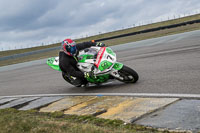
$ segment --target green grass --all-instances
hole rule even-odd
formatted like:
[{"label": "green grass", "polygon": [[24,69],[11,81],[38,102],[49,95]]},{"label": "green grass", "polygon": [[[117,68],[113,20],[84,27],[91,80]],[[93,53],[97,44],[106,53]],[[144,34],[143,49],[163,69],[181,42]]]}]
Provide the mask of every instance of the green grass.
[{"label": "green grass", "polygon": [[153,132],[151,133],[164,132],[169,132],[167,131],[159,131],[156,129],[133,124],[124,124],[124,122],[120,120],[111,120],[107,119],[97,118],[93,116],[85,116],[69,115],[65,115],[61,112],[49,113],[38,113],[38,112],[34,110],[26,111],[19,111],[15,109],[4,109],[0,110],[0,132],[3,133],[64,133],[62,132],[69,133],[148,133]]},{"label": "green grass", "polygon": [[[124,37],[114,39],[103,41],[107,46],[109,46],[121,44],[125,43],[138,41],[142,40],[147,39],[164,36],[169,35],[186,32],[200,29],[200,23],[195,23],[197,24],[192,24],[169,29],[159,30],[160,31],[151,32]],[[85,38],[82,38],[74,41],[78,42],[76,43],[87,41],[99,39],[106,37],[109,37],[127,33],[153,28],[172,24],[176,24],[182,22],[200,19],[200,14],[196,15],[194,15],[178,19],[160,22],[142,26],[116,31],[98,35]],[[54,56],[58,56],[58,51],[60,50],[53,50],[55,51],[40,53],[41,54],[29,55],[29,56],[12,59],[7,60],[3,61],[0,61],[0,66],[4,66],[19,63],[34,60],[42,59]],[[33,48],[24,49],[16,50],[4,51],[0,52],[0,57],[7,56],[15,54],[23,53],[47,48],[56,47],[62,45],[59,43],[55,44],[46,46],[41,46]]]}]

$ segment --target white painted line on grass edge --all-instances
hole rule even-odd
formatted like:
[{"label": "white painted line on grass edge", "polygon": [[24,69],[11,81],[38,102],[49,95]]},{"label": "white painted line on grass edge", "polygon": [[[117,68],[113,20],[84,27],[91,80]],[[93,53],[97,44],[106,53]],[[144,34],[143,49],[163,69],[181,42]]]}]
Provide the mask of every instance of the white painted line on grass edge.
[{"label": "white painted line on grass edge", "polygon": [[140,97],[144,97],[161,98],[176,98],[193,99],[200,99],[200,94],[177,94],[161,93],[71,93],[69,94],[43,94],[27,95],[21,95],[5,96],[0,96],[0,98],[11,98],[28,97],[44,97],[61,96],[125,96]]}]

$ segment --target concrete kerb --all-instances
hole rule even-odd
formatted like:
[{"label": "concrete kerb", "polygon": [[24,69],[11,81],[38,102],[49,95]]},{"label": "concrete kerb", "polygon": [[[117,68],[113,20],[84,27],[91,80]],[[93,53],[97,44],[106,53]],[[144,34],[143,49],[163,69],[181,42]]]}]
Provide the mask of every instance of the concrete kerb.
[{"label": "concrete kerb", "polygon": [[[100,118],[111,119],[118,119],[122,120],[126,123],[136,123],[140,125],[144,125],[148,127],[165,128],[171,129],[175,129],[175,131],[190,131],[189,128],[184,128],[185,120],[183,122],[181,117],[175,121],[182,121],[181,125],[180,129],[170,127],[171,118],[175,113],[179,113],[183,112],[182,107],[185,102],[192,106],[192,110],[198,110],[196,106],[200,104],[199,103],[200,95],[192,94],[174,94],[144,93],[84,93],[86,94],[78,93],[75,94],[50,94],[28,95],[6,96],[1,96],[0,99],[3,102],[2,107],[6,106],[15,106],[17,100],[13,99],[21,99],[21,102],[27,102],[23,100],[23,99],[27,99],[30,101],[31,98],[37,98],[37,99],[28,103],[17,109],[22,110],[27,110],[36,108],[40,112],[49,112],[61,111],[65,114],[80,115],[93,115]],[[151,119],[158,119],[161,118],[167,118],[169,119],[161,119],[160,122],[165,122],[164,126],[157,124],[156,126]],[[166,110],[169,110],[174,107],[176,111],[171,111],[172,115],[165,117]],[[195,131],[199,129],[196,124],[191,130]],[[150,122],[150,124],[141,123],[147,119],[147,117]],[[191,112],[189,109],[189,113],[198,115],[195,111]],[[196,105],[190,104],[194,101],[196,101]],[[188,113],[188,110],[184,109],[184,112]],[[197,122],[198,124],[198,120],[193,120],[192,122]],[[11,100],[11,102],[7,102],[6,99]]]},{"label": "concrete kerb", "polygon": [[[77,96],[77,93],[75,97],[75,95],[63,95],[55,96],[57,95],[50,96],[50,95],[43,97],[41,97],[37,95],[37,99],[18,109],[21,110],[27,110],[36,108],[40,109],[41,112],[47,112],[64,111],[64,114],[85,115],[94,115],[101,118],[112,119],[120,119],[127,123],[131,123],[139,118],[144,115],[147,114],[164,107],[181,99],[177,98],[150,98],[127,96],[115,96],[118,94],[112,95],[110,95],[106,94],[102,95],[93,94],[93,96]],[[21,96],[19,97],[20,105],[22,101],[23,103],[27,101],[22,99],[28,99],[36,98],[36,94],[31,96]],[[2,105],[2,109],[0,105],[1,110],[5,107],[11,107],[16,106],[16,105],[18,101],[13,101],[13,102]],[[4,99],[10,99],[10,97],[8,97]],[[56,99],[54,98],[59,98],[60,99]],[[45,99],[47,100],[42,100]]]}]

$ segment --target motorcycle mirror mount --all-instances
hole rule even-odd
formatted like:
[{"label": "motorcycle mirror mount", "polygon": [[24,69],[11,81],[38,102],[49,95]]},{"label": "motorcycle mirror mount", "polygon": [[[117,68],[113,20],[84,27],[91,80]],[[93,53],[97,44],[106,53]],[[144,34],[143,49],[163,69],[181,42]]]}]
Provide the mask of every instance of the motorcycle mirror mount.
[{"label": "motorcycle mirror mount", "polygon": [[92,71],[95,69],[95,65],[94,64],[91,68],[91,72]]}]

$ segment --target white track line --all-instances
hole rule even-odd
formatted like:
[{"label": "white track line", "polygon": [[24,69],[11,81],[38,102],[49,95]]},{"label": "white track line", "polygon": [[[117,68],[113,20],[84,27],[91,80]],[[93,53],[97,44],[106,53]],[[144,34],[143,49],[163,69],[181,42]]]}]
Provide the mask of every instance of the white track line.
[{"label": "white track line", "polygon": [[161,98],[175,98],[192,99],[200,99],[200,94],[171,94],[167,93],[169,94],[161,93],[71,93],[69,94],[43,94],[27,95],[21,95],[5,96],[0,96],[0,98],[12,98],[29,97],[42,97],[59,96],[123,96],[140,97],[144,97]]}]

